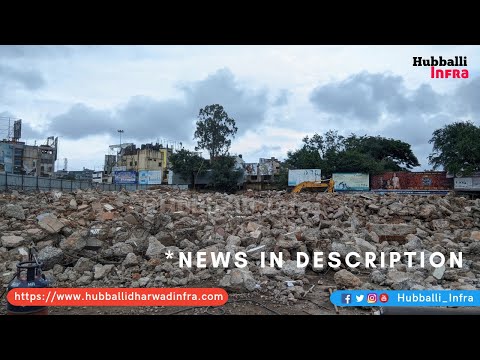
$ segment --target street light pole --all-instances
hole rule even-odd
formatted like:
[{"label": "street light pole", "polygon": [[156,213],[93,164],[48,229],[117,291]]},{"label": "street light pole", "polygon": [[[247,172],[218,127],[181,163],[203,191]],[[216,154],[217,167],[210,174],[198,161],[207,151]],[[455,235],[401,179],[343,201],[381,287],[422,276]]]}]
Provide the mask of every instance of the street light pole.
[{"label": "street light pole", "polygon": [[[121,143],[122,133],[125,131],[121,129],[117,130],[118,134],[119,132],[120,140],[120,144],[119,149],[120,147],[119,152],[120,158],[121,160],[121,147],[122,141]],[[117,159],[117,165],[119,161]]]},{"label": "street light pole", "polygon": [[125,131],[120,129],[116,131],[120,134],[120,150],[121,148],[121,141],[122,133]]}]

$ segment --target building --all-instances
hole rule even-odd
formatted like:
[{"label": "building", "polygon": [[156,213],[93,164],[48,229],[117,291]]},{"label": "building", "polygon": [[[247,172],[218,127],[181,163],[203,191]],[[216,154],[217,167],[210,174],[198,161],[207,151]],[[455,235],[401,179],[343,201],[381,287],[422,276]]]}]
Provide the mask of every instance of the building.
[{"label": "building", "polygon": [[104,172],[107,174],[111,174],[114,170],[112,169],[116,166],[117,162],[117,156],[115,155],[107,155],[106,153],[105,157],[104,166]]},{"label": "building", "polygon": [[87,168],[83,168],[83,170],[72,171],[60,170],[54,173],[56,178],[74,180],[83,181],[87,181],[91,182],[93,178],[94,170],[89,169]]},{"label": "building", "polygon": [[138,148],[133,144],[121,149],[119,159],[115,167],[125,171],[134,171],[138,172],[143,170],[150,171],[156,171],[161,170],[163,175],[163,182],[167,183],[168,173],[168,159],[174,150],[172,148],[164,147],[160,143],[153,144],[149,144],[143,144]]},{"label": "building", "polygon": [[110,172],[110,174],[104,171],[94,171],[92,174],[92,179],[91,179],[93,183],[104,183],[109,184],[113,183],[113,177]]},{"label": "building", "polygon": [[275,175],[279,175],[280,169],[280,162],[274,157],[268,158],[260,158],[258,163],[244,163],[245,175],[245,183],[273,183],[274,181]]},{"label": "building", "polygon": [[44,145],[26,145],[25,142],[4,140],[0,142],[0,172],[5,172],[15,174],[20,174],[47,177],[52,177],[54,174],[55,161],[57,160],[58,138],[49,137]]}]

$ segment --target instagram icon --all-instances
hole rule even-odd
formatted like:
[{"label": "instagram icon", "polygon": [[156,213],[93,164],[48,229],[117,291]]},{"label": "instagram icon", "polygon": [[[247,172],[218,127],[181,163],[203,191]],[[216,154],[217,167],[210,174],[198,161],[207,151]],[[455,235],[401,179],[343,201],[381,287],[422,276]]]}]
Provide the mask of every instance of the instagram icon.
[{"label": "instagram icon", "polygon": [[375,293],[369,293],[367,296],[367,303],[376,303],[377,301],[377,294]]}]

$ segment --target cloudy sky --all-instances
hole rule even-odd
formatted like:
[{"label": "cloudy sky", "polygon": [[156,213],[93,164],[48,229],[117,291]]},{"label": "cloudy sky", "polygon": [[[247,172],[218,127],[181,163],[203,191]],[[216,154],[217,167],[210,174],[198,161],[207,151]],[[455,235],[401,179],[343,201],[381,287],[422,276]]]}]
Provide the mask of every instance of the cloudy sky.
[{"label": "cloudy sky", "polygon": [[[255,162],[261,157],[285,158],[287,151],[300,147],[303,136],[334,129],[345,135],[352,133],[392,137],[410,143],[421,164],[417,170],[431,169],[426,159],[432,148],[428,142],[434,130],[456,120],[470,120],[480,125],[480,79],[478,69],[480,65],[480,46],[474,46],[226,46],[0,46],[0,126],[1,138],[5,137],[5,117],[14,117],[23,119],[22,140],[30,144],[44,142],[48,136],[59,136],[59,169],[63,168],[63,158],[67,158],[69,171],[84,167],[100,169],[109,145],[119,143],[118,129],[123,129],[122,142],[142,143],[159,141],[179,142],[193,150],[196,117],[200,108],[213,103],[222,104],[229,115],[235,119],[239,130],[232,144],[232,153],[242,154],[246,161]],[[429,67],[412,67],[412,56],[432,57],[467,56],[470,79],[431,79]]]}]

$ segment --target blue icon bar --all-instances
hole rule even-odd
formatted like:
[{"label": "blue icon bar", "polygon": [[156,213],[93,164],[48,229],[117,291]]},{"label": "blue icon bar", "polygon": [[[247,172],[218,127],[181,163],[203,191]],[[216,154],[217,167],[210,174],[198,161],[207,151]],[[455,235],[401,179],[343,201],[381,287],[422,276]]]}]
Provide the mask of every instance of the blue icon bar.
[{"label": "blue icon bar", "polygon": [[480,290],[339,290],[333,292],[329,299],[334,305],[341,306],[379,306],[386,307],[388,306],[401,307],[409,306],[416,307],[422,306],[427,307],[451,306],[460,307],[467,307],[480,306]]}]

